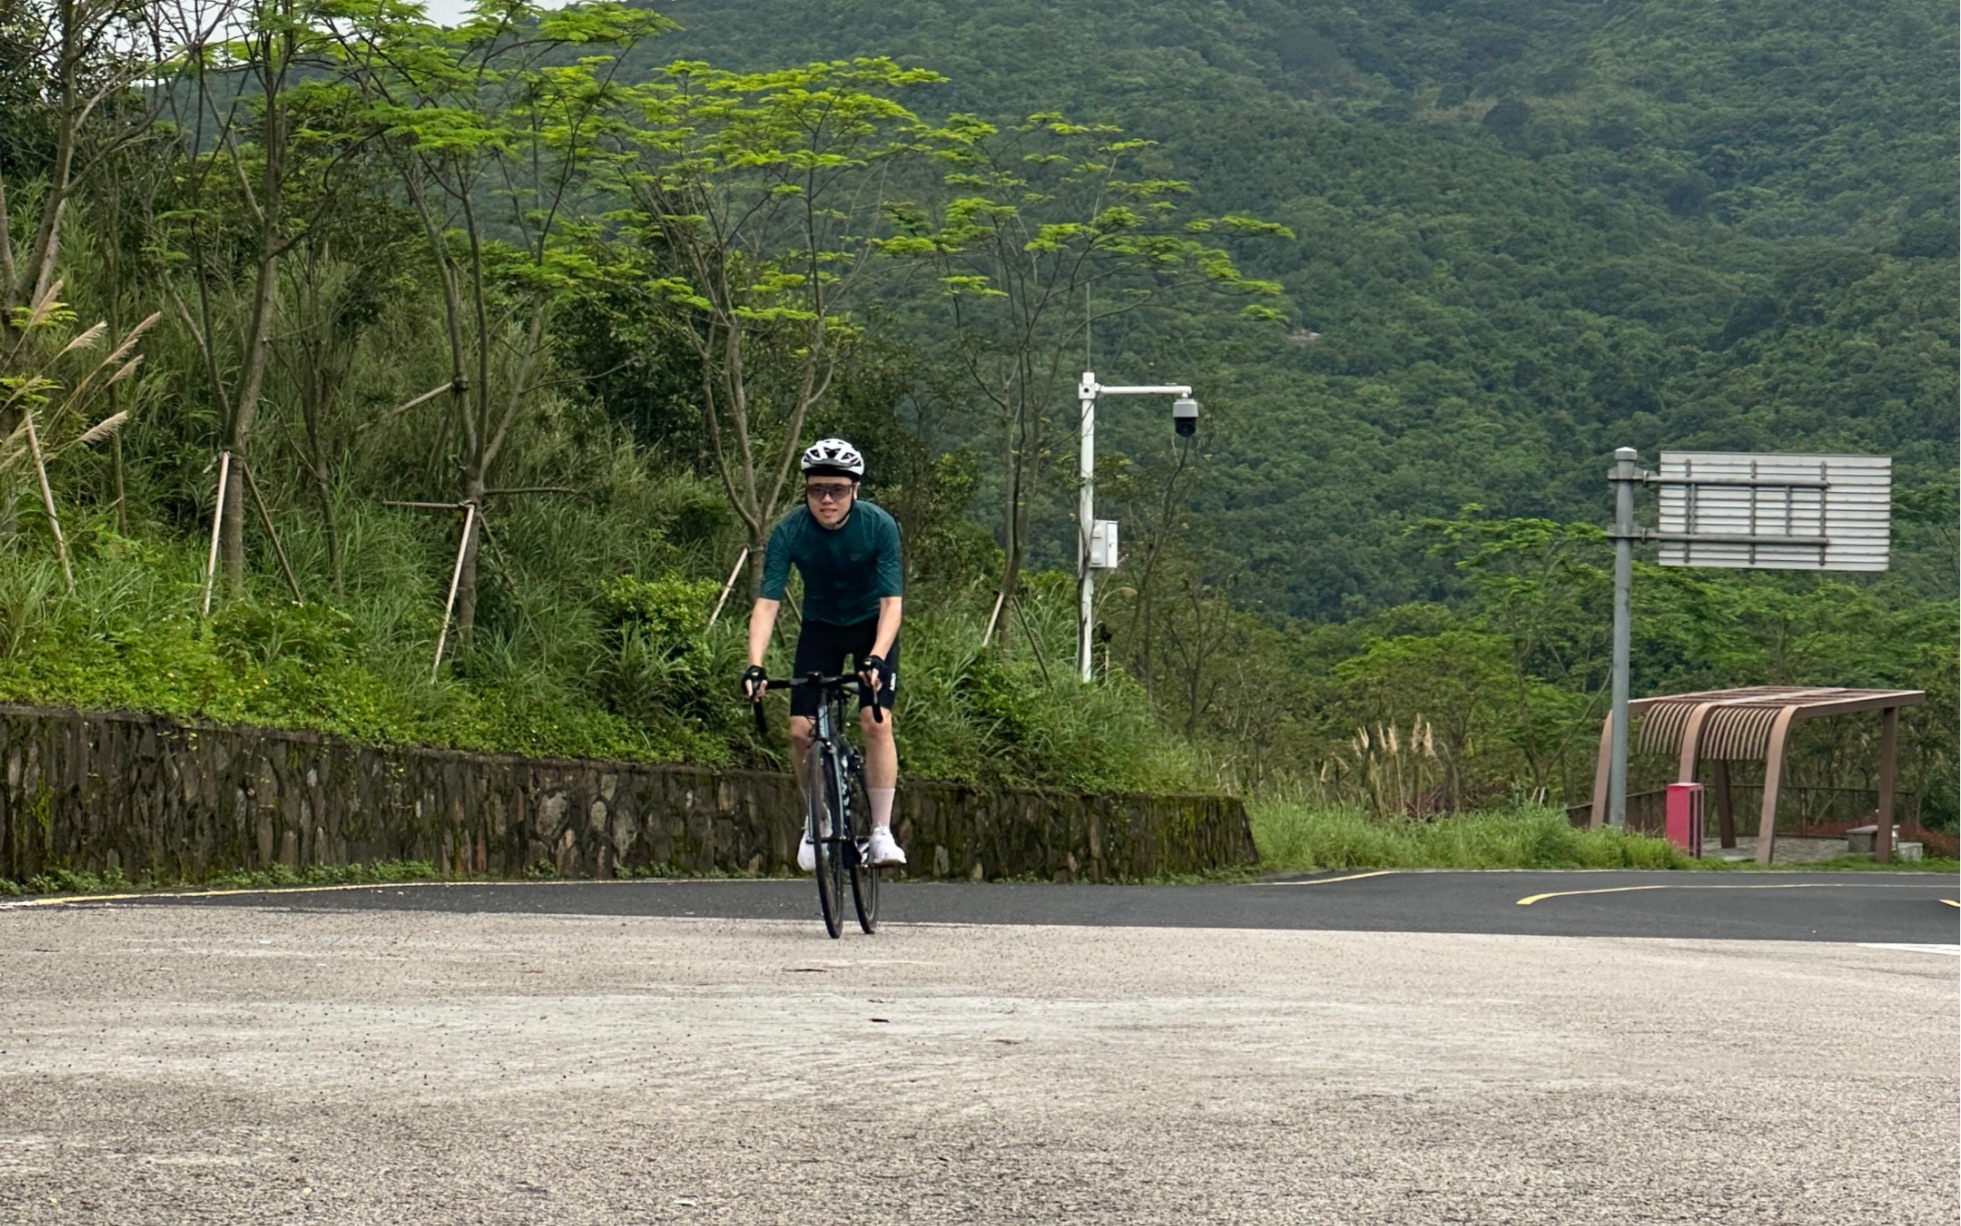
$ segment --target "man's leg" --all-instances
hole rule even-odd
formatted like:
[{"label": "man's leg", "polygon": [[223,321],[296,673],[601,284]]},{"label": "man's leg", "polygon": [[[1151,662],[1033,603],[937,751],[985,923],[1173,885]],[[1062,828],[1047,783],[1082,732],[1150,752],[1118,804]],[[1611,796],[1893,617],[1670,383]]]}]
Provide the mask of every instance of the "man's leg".
[{"label": "man's leg", "polygon": [[872,810],[873,829],[889,829],[894,802],[898,772],[898,759],[893,731],[893,712],[886,710],[882,721],[876,720],[872,710],[868,707],[860,711],[861,733],[865,756],[866,787]]},{"label": "man's leg", "polygon": [[814,721],[808,717],[793,715],[790,720],[790,745],[795,775],[801,787],[807,787],[807,762],[814,733]]}]

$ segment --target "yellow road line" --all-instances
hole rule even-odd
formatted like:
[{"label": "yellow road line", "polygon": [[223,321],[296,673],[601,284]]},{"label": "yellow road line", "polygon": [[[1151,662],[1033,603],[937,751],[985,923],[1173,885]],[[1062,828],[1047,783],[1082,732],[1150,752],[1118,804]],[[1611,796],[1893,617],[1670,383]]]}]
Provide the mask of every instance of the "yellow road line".
[{"label": "yellow road line", "polygon": [[1344,882],[1396,874],[1399,870],[1379,870],[1330,878],[1321,878],[1302,880],[1264,883],[1279,886],[1308,886]]},{"label": "yellow road line", "polygon": [[1961,908],[1961,900],[1947,899],[1940,899],[1939,901],[1951,907]]},{"label": "yellow road line", "polygon": [[[1750,884],[1746,885],[1705,885],[1663,884],[1641,885],[1537,894],[1518,900],[1516,905],[1529,906],[1544,900],[1563,897],[1672,889],[1689,890],[1757,890],[1829,888],[1905,889],[1922,887],[1908,884],[1853,882],[1805,882],[1799,883]],[[1961,903],[1949,903],[1960,907]]]}]

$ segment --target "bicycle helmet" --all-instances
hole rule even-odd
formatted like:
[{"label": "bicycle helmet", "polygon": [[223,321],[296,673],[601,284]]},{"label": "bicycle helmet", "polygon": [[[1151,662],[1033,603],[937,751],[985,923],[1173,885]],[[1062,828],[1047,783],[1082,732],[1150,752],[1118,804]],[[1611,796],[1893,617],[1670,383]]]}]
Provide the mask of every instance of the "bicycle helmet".
[{"label": "bicycle helmet", "polygon": [[862,479],[865,469],[863,457],[848,441],[837,438],[821,439],[803,452],[800,469],[807,474],[848,476]]}]

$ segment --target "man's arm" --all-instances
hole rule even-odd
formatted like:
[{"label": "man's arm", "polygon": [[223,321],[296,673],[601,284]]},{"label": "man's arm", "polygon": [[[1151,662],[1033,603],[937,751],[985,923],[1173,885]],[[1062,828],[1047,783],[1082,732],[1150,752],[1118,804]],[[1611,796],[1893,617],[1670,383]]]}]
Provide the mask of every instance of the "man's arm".
[{"label": "man's arm", "polygon": [[[889,596],[880,598],[878,621],[873,647],[870,654],[882,661],[888,656],[899,632],[902,616],[903,597]],[[887,677],[882,668],[873,680],[874,690],[882,690],[887,685]]]},{"label": "man's arm", "polygon": [[878,622],[872,654],[884,658],[889,654],[900,628],[902,617],[903,598],[896,596],[880,598]]},{"label": "man's arm", "polygon": [[759,597],[753,604],[749,628],[748,643],[749,660],[751,668],[762,668],[775,622],[781,601]]}]

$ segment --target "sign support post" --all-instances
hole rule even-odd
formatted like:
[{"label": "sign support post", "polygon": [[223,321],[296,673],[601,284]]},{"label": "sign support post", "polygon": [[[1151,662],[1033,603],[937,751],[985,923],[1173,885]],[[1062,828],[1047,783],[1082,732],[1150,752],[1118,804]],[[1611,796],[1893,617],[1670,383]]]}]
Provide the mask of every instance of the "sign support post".
[{"label": "sign support post", "polygon": [[1631,653],[1631,598],[1632,556],[1636,533],[1634,513],[1634,484],[1639,478],[1636,469],[1637,451],[1632,448],[1619,448],[1615,454],[1615,467],[1609,478],[1615,484],[1615,556],[1613,604],[1611,746],[1608,809],[1608,823],[1616,829],[1626,826],[1626,809]]}]

